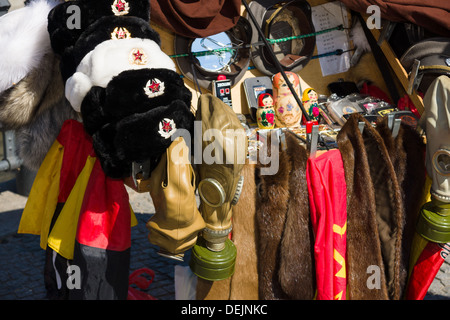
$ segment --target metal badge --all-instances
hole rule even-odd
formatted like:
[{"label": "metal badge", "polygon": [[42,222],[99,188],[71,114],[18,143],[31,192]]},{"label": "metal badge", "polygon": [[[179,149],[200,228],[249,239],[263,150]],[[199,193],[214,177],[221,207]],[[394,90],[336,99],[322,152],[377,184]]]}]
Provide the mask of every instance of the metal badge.
[{"label": "metal badge", "polygon": [[164,82],[161,82],[159,79],[155,78],[149,80],[144,88],[145,93],[149,98],[153,98],[161,95],[164,94],[164,88],[165,90]]},{"label": "metal badge", "polygon": [[148,61],[147,56],[144,51],[143,49],[135,48],[133,49],[132,49],[129,55],[129,63],[133,65],[145,65],[147,62]]},{"label": "metal badge", "polygon": [[126,28],[122,27],[116,27],[111,34],[111,39],[114,40],[125,39],[129,39],[131,38],[131,34]]},{"label": "metal badge", "polygon": [[164,118],[159,124],[159,129],[158,133],[164,138],[167,139],[169,138],[174,134],[176,130],[176,126],[174,121],[173,120],[168,118]]},{"label": "metal badge", "polygon": [[112,12],[115,14],[113,15],[120,16],[125,15],[129,13],[129,3],[124,0],[115,0],[113,4],[112,6],[111,4]]}]

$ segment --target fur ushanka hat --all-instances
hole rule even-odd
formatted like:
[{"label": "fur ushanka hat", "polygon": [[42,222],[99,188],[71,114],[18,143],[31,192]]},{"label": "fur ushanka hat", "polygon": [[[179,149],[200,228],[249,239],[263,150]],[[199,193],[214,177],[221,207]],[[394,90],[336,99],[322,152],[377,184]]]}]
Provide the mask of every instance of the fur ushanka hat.
[{"label": "fur ushanka hat", "polygon": [[139,69],[163,68],[174,71],[176,70],[175,65],[171,58],[163,52],[155,41],[149,39],[131,38],[132,39],[113,40],[109,40],[102,42],[95,47],[95,49],[87,53],[78,65],[77,70],[66,82],[65,94],[72,106],[76,111],[80,110],[82,100],[91,87],[96,86],[106,87],[108,83],[113,77],[126,70]]},{"label": "fur ushanka hat", "polygon": [[151,28],[147,21],[138,17],[126,16],[105,16],[92,23],[79,37],[77,41],[73,46],[66,48],[62,56],[61,71],[64,81],[74,74],[78,65],[87,53],[91,51],[99,44],[107,40],[118,40],[134,38],[147,39],[152,40],[159,46],[161,42],[159,34]]},{"label": "fur ushanka hat", "polygon": [[[177,72],[174,61],[160,49],[160,35],[149,26],[149,2],[145,0],[111,0],[105,1],[79,0],[66,2],[53,10],[49,15],[49,30],[54,50],[61,54],[61,71],[65,85],[65,95],[74,110],[81,113],[85,131],[92,136],[94,150],[106,175],[113,178],[124,178],[130,176],[132,162],[150,161],[150,170],[157,166],[161,156],[172,142],[171,136],[179,129],[184,129],[193,134],[194,117],[190,110],[192,95]],[[82,15],[86,15],[81,22],[81,28],[77,33],[66,26],[64,18],[62,24],[60,17],[69,9],[68,3],[79,5]]]},{"label": "fur ushanka hat", "polygon": [[[72,47],[76,42],[80,36],[88,27],[101,18],[107,16],[116,16],[120,17],[129,16],[137,17],[149,22],[150,18],[150,5],[148,0],[72,0],[60,4],[51,10],[48,16],[48,30],[51,40],[51,45],[56,54],[62,55],[66,49]],[[75,24],[79,21],[79,25]]]},{"label": "fur ushanka hat", "polygon": [[98,86],[92,87],[83,100],[81,110],[85,129],[93,138],[94,149],[101,162],[105,174],[114,178],[122,178],[130,175],[132,161],[142,162],[150,159],[151,171],[157,164],[162,154],[170,145],[172,141],[171,136],[179,129],[186,129],[192,136],[193,132],[194,117],[190,109],[192,94],[185,86],[179,74],[171,70],[162,68],[163,69],[145,69],[124,71],[110,81],[105,89]]}]

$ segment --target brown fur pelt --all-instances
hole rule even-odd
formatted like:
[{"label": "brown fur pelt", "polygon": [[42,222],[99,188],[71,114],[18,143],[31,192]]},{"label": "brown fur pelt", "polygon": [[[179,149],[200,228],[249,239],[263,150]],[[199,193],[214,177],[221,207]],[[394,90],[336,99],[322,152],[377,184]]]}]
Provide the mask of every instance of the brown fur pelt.
[{"label": "brown fur pelt", "polygon": [[376,213],[382,255],[385,268],[388,293],[390,299],[398,300],[400,297],[400,273],[401,251],[401,242],[403,230],[402,226],[404,217],[402,196],[396,173],[383,139],[374,127],[370,125],[366,125],[363,135],[375,197]]},{"label": "brown fur pelt", "polygon": [[314,281],[315,273],[313,263],[313,242],[309,211],[308,193],[306,181],[306,169],[307,153],[292,133],[286,131],[286,150],[280,147],[279,160],[279,168],[277,173],[273,175],[259,175],[260,183],[260,193],[256,208],[256,217],[258,237],[257,253],[258,257],[259,292],[259,298],[264,300],[287,299],[312,299],[314,295]]},{"label": "brown fur pelt", "polygon": [[[256,222],[258,238],[257,239],[258,272],[259,282],[259,298],[263,300],[268,300],[287,299],[287,295],[283,291],[279,280],[278,273],[280,258],[280,251],[282,236],[285,224],[289,198],[289,177],[291,170],[291,162],[287,152],[279,152],[279,170],[273,175],[259,175],[260,171],[260,166],[258,166],[258,175],[260,180],[259,195],[256,208]],[[270,145],[269,141],[266,145]]]},{"label": "brown fur pelt", "polygon": [[382,121],[378,122],[376,128],[383,139],[395,170],[402,195],[403,208],[402,235],[401,243],[402,243],[400,262],[399,287],[399,296],[403,297],[406,286],[412,240],[415,230],[415,226],[421,203],[421,197],[425,183],[426,172],[425,163],[425,144],[419,134],[411,127],[402,123],[397,136],[393,138],[387,122],[387,116]]},{"label": "brown fur pelt", "polygon": [[[341,153],[344,167],[347,190],[347,274],[348,278],[347,295],[350,300],[377,300],[389,298],[386,283],[386,279],[377,223],[375,197],[369,163],[363,137],[358,128],[358,122],[363,120],[366,124],[366,128],[371,125],[359,115],[352,115],[340,131],[337,137],[338,147]],[[370,266],[378,266],[380,271],[380,289],[370,289],[367,285],[368,275],[367,271]]]},{"label": "brown fur pelt", "polygon": [[294,137],[292,133],[286,133],[286,140],[288,147],[287,152],[291,160],[292,167],[289,179],[289,203],[281,245],[280,252],[279,281],[284,291],[290,299],[300,300],[313,299],[315,291],[314,246],[314,238],[310,216],[309,206],[308,189],[306,179],[306,166],[308,157],[306,149],[298,143],[298,139]]},{"label": "brown fur pelt", "polygon": [[16,129],[28,124],[39,114],[61,102],[64,97],[64,87],[59,68],[59,59],[52,53],[47,53],[43,58],[38,67],[34,69],[24,78],[15,85],[0,94],[0,121],[5,129]]}]

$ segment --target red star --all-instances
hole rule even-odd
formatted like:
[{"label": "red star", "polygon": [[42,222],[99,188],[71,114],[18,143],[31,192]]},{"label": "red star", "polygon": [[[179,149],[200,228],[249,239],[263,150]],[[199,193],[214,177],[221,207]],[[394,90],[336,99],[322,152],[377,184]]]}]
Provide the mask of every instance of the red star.
[{"label": "red star", "polygon": [[162,127],[163,131],[168,132],[170,132],[172,129],[172,127],[170,123],[165,121],[163,121],[163,125]]},{"label": "red star", "polygon": [[152,93],[157,92],[159,92],[160,88],[160,84],[156,82],[153,79],[152,82],[149,86],[149,89],[151,89]]},{"label": "red star", "polygon": [[125,9],[125,4],[120,0],[119,0],[117,4],[116,5],[117,10],[120,12],[124,11]]},{"label": "red star", "polygon": [[138,60],[142,61],[142,59],[143,53],[140,53],[139,49],[136,53],[133,53],[134,57],[135,57],[135,61]]},{"label": "red star", "polygon": [[125,32],[122,30],[120,30],[116,32],[118,38],[120,39],[124,39],[125,37]]}]

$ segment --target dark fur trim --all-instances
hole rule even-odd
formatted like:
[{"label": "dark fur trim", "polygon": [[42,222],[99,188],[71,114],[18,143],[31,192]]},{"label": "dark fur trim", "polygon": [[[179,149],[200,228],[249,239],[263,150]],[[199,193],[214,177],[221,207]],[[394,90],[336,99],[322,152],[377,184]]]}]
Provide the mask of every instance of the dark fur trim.
[{"label": "dark fur trim", "polygon": [[[111,8],[113,1],[109,0],[72,0],[60,4],[51,10],[48,16],[48,29],[53,50],[59,55],[63,55],[65,49],[74,45],[82,33],[87,28],[93,23],[102,17],[114,15]],[[149,21],[150,17],[150,5],[148,0],[128,0],[130,8],[129,12],[126,16],[134,16]],[[69,29],[67,22],[74,19],[74,11],[67,8],[75,4],[80,10],[80,28]]]},{"label": "dark fur trim", "polygon": [[[278,277],[279,261],[279,252],[281,244],[282,235],[286,219],[286,213],[288,209],[289,191],[289,176],[291,169],[291,164],[289,156],[286,152],[279,152],[279,169],[277,173],[273,175],[259,175],[262,165],[258,165],[258,177],[260,181],[260,195],[258,198],[256,210],[256,223],[258,235],[257,251],[258,259],[259,298],[263,300],[269,300],[286,299],[287,297],[283,291]],[[270,135],[267,144],[269,145]]]},{"label": "dark fur trim", "polygon": [[[348,278],[347,293],[350,300],[361,300],[372,299],[377,300],[389,298],[386,283],[386,279],[380,244],[376,211],[376,202],[369,163],[363,137],[358,128],[358,121],[366,122],[364,133],[370,125],[361,115],[352,115],[340,131],[337,137],[338,146],[341,153],[344,167],[347,189],[347,219],[348,223],[347,234],[347,274]],[[378,266],[380,270],[380,289],[374,290],[369,289],[367,285],[368,275],[367,271],[369,266]]]},{"label": "dark fur trim", "polygon": [[285,226],[282,239],[280,251],[280,258],[279,277],[281,286],[290,299],[301,300],[309,300],[314,298],[315,290],[314,245],[314,238],[310,216],[309,205],[308,190],[306,176],[306,167],[308,156],[305,148],[299,144],[299,141],[291,132],[286,132],[287,152],[291,160],[292,166],[289,179],[289,207],[287,211]]},{"label": "dark fur trim", "polygon": [[117,133],[115,128],[113,124],[107,123],[102,129],[97,131],[92,135],[93,141],[93,147],[102,167],[103,170],[106,176],[113,178],[123,178],[131,176],[131,162],[122,160],[118,158],[116,150],[114,144],[114,138]]},{"label": "dark fur trim", "polygon": [[376,129],[371,126],[367,126],[364,130],[363,134],[374,191],[379,235],[381,244],[381,250],[385,266],[386,277],[388,293],[390,299],[398,300],[400,296],[399,286],[400,276],[401,246],[403,218],[403,206],[402,197],[396,174],[383,139],[379,134]]},{"label": "dark fur trim", "polygon": [[[106,116],[110,116],[114,118],[121,118],[129,115],[133,113],[141,113],[159,106],[169,105],[173,100],[182,100],[189,108],[191,104],[192,94],[185,85],[179,74],[168,69],[145,69],[124,71],[110,81],[106,89],[106,94],[104,110]],[[148,81],[156,78],[164,83],[164,92],[162,95],[150,98],[145,93],[144,88]]]},{"label": "dark fur trim", "polygon": [[149,159],[152,171],[159,161],[162,155],[172,142],[171,138],[164,138],[158,133],[160,121],[165,118],[173,119],[177,129],[186,129],[193,135],[193,125],[194,117],[187,106],[181,100],[176,100],[169,105],[156,108],[144,113],[138,114],[134,114],[124,118],[116,123],[109,123],[104,126],[93,134],[93,147],[101,163],[102,168],[107,176],[114,178],[123,178],[129,176],[131,172],[130,166],[133,161],[142,162]]},{"label": "dark fur trim", "polygon": [[403,207],[404,211],[402,217],[402,241],[401,256],[399,262],[399,280],[397,284],[399,287],[399,296],[402,297],[406,288],[407,278],[409,267],[410,251],[418,213],[420,209],[421,199],[425,182],[426,173],[425,162],[425,145],[423,140],[415,130],[408,125],[402,124],[396,138],[392,138],[391,130],[388,127],[387,117],[377,124],[376,128],[382,137],[390,156],[398,181],[402,195]]},{"label": "dark fur trim", "polygon": [[83,125],[86,132],[90,135],[92,135],[101,128],[108,123],[109,123],[113,120],[106,117],[103,110],[103,106],[105,102],[105,97],[106,91],[104,87],[94,86],[90,90],[84,98],[82,102],[81,108],[81,112],[83,120]]},{"label": "dark fur trim", "polygon": [[[315,282],[315,275],[313,259],[313,235],[310,220],[308,193],[306,181],[306,169],[307,153],[303,146],[299,145],[298,139],[291,133],[286,132],[286,143],[287,149],[280,148],[279,159],[279,171],[274,175],[259,175],[260,183],[260,195],[257,202],[256,215],[258,238],[257,252],[258,256],[259,298],[264,300],[281,299],[310,299],[314,298]],[[269,138],[266,145],[270,145]]]},{"label": "dark fur trim", "polygon": [[171,104],[153,109],[144,113],[134,114],[119,121],[116,126],[117,134],[114,139],[114,144],[117,150],[117,154],[120,159],[139,162],[161,156],[170,145],[172,141],[171,138],[163,138],[158,131],[160,123],[165,117],[174,121],[177,129],[187,129],[193,137],[194,116],[190,111],[189,107],[185,103],[180,100],[174,100]]},{"label": "dark fur trim", "polygon": [[119,17],[115,16],[105,16],[89,25],[83,33],[81,33],[75,44],[66,48],[63,54],[61,66],[61,70],[64,80],[66,80],[75,73],[77,67],[86,54],[91,51],[100,43],[107,40],[111,40],[111,35],[116,27],[125,27],[130,33],[132,38],[149,39],[155,41],[159,46],[161,42],[159,34],[149,26],[148,21],[137,17],[127,16],[123,16]]},{"label": "dark fur trim", "polygon": [[[109,122],[116,122],[125,117],[137,113],[142,113],[160,106],[166,106],[175,100],[181,100],[185,105],[190,106],[192,97],[190,90],[185,86],[183,81],[177,73],[167,69],[142,69],[134,70],[124,71],[110,81],[106,89],[95,87],[91,89],[83,100],[81,107],[85,128],[88,133],[92,134],[105,124]],[[148,81],[156,78],[163,82],[165,87],[162,95],[150,98],[145,93],[144,88]]]},{"label": "dark fur trim", "polygon": [[[403,181],[406,176],[404,164],[406,154],[402,145],[403,133],[394,141],[385,121],[380,123],[375,130],[361,115],[352,115],[349,120],[338,135],[338,143],[344,162],[348,192],[348,254],[349,294],[352,299],[400,299],[406,275],[406,267],[402,251],[403,244],[402,240],[405,223],[403,196],[398,178]],[[381,290],[368,290],[366,282],[368,277],[360,278],[359,274],[370,265],[379,266],[382,272],[381,285]],[[357,126],[360,121],[366,122],[363,134],[359,132]],[[361,215],[362,211],[367,214],[368,219]],[[371,248],[369,252],[365,247]],[[363,230],[365,224],[365,233]]]}]

